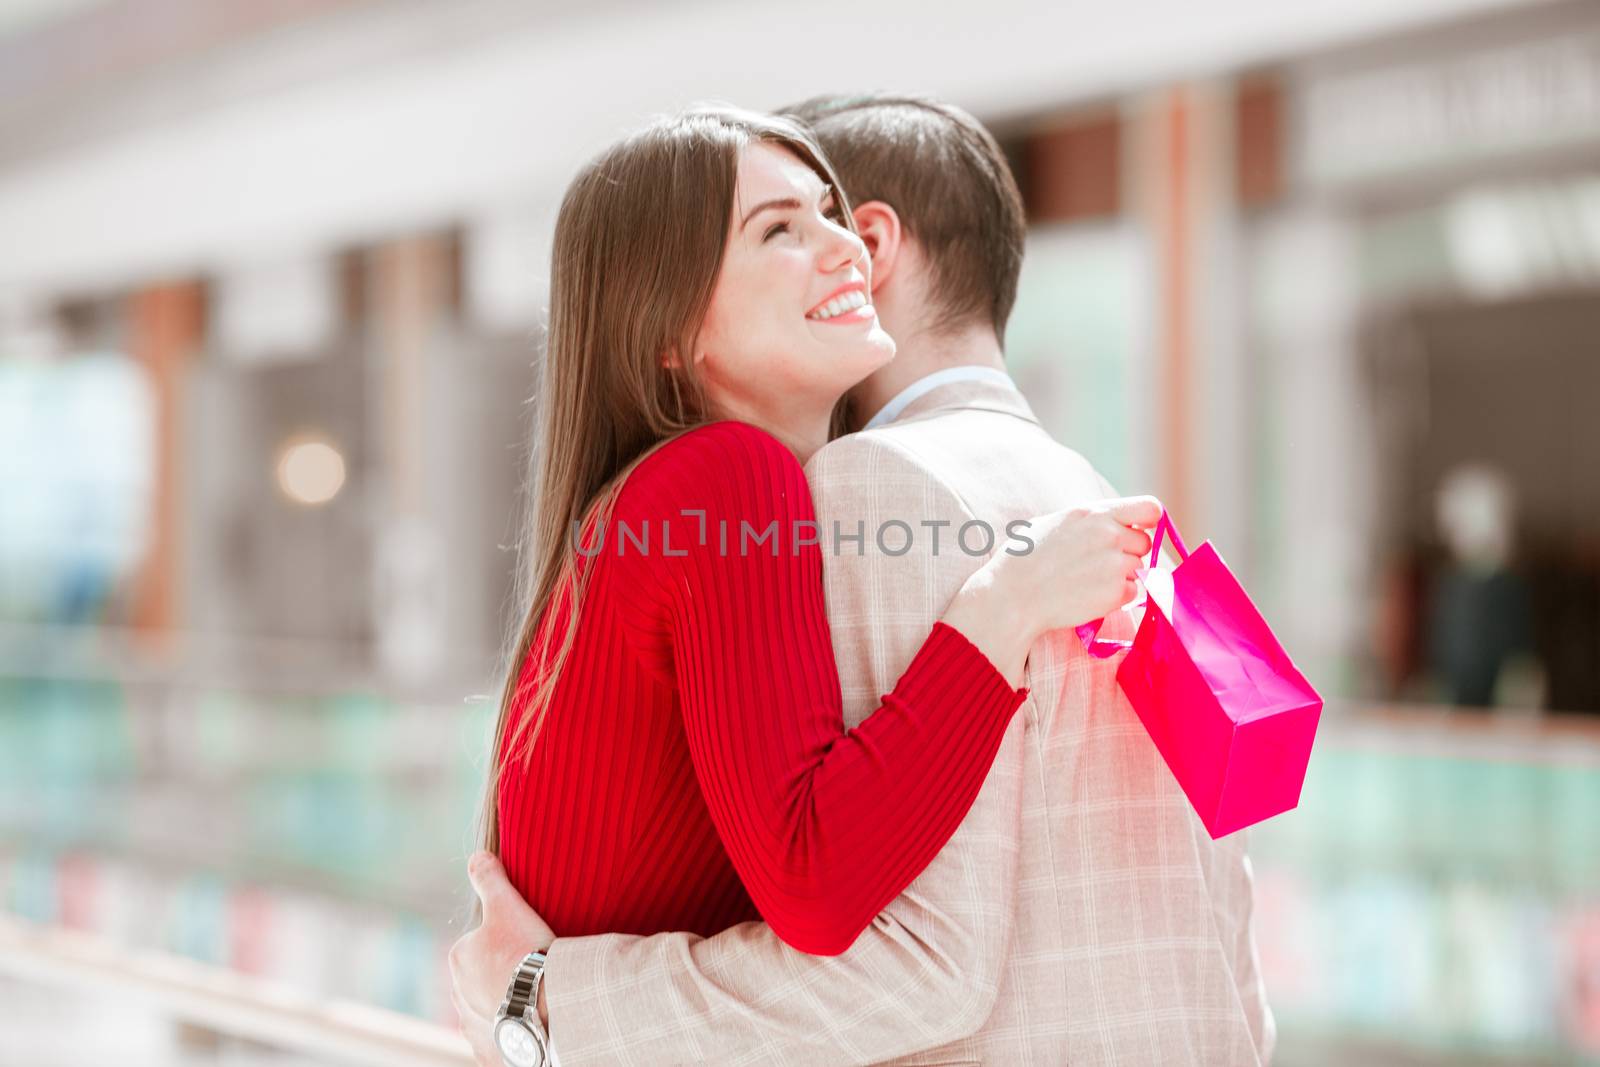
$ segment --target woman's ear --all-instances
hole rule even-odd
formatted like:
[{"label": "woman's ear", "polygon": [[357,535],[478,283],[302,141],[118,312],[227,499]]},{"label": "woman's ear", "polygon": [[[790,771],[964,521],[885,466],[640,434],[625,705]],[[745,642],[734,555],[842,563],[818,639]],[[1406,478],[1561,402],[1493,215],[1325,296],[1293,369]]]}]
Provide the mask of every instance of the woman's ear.
[{"label": "woman's ear", "polygon": [[[663,368],[672,369],[682,369],[684,365],[680,355],[680,347],[672,344],[660,357],[660,364]],[[705,351],[698,348],[693,354],[693,361],[696,365],[705,359]]]},{"label": "woman's ear", "polygon": [[892,207],[885,202],[876,200],[863,203],[855,207],[853,215],[859,235],[864,243],[872,264],[870,288],[875,293],[893,274],[902,245],[902,228],[898,215]]}]

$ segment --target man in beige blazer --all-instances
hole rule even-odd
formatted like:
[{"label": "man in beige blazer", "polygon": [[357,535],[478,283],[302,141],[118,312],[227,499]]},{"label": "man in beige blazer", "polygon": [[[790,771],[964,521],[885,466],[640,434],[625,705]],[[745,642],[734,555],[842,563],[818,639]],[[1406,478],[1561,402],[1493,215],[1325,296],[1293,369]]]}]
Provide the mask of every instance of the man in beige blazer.
[{"label": "man in beige blazer", "polygon": [[[550,945],[544,980],[549,1030],[561,1067],[597,1064],[734,1064],[1255,1065],[1268,1063],[1276,1037],[1253,946],[1251,874],[1244,833],[1211,840],[1115,683],[1116,662],[1091,659],[1070,633],[1057,633],[1032,648],[1025,677],[1031,695],[1012,722],[988,780],[957,833],[924,872],[842,955],[823,959],[788,948],[764,923],[745,923],[707,939],[684,933],[558,938]],[[823,535],[827,600],[848,722],[853,727],[892,686],[961,584],[982,563],[986,528],[1004,544],[1006,523],[1114,495],[1086,460],[1048,437],[1004,371],[1000,340],[1016,289],[1025,227],[1019,194],[994,139],[964,111],[920,98],[865,97],[811,102],[798,108],[837,167],[873,261],[872,296],[880,319],[899,345],[897,358],[851,393],[855,431],[818,451],[806,466]],[[472,872],[485,904],[484,926],[460,941],[451,959],[460,1001],[497,1000],[521,953],[549,944],[544,928],[490,859]],[[914,529],[913,549],[897,556],[878,549],[872,532],[895,521]],[[1108,632],[1132,632],[1124,615],[1107,621]],[[863,551],[849,537],[865,522]]]}]

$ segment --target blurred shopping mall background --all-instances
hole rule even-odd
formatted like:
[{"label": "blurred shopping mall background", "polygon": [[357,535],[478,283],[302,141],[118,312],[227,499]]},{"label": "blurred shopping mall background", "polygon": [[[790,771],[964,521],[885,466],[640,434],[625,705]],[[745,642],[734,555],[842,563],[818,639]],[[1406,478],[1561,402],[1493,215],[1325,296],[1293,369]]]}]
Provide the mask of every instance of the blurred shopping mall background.
[{"label": "blurred shopping mall background", "polygon": [[464,876],[490,718],[554,208],[577,162],[649,115],[708,98],[766,108],[826,90],[931,90],[989,121],[1013,157],[1033,225],[1022,293],[1007,340],[1011,369],[1046,423],[1127,490],[1161,493],[1191,539],[1214,539],[1329,703],[1299,809],[1254,831],[1262,951],[1285,1064],[1600,1064],[1600,5],[1479,0],[1128,0],[1113,4],[889,0],[838,11],[778,2],[422,0],[6,0],[0,27],[0,1063],[34,1067],[116,1056],[128,1063],[453,1062],[443,954],[468,915]]}]

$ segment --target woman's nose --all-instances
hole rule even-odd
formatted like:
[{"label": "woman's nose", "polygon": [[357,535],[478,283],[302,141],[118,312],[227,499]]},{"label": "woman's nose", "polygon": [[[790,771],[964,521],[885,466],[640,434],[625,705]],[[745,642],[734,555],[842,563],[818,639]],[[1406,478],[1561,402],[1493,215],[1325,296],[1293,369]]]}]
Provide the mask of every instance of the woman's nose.
[{"label": "woman's nose", "polygon": [[865,245],[858,235],[841,226],[831,225],[828,228],[828,237],[819,253],[819,269],[824,273],[831,273],[845,268],[865,258]]}]

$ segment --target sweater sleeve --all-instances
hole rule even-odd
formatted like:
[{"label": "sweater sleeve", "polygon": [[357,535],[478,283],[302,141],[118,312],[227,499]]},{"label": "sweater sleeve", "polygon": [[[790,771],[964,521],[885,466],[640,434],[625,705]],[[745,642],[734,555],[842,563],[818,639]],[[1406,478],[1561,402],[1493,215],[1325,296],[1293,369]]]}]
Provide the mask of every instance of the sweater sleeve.
[{"label": "sweater sleeve", "polygon": [[[817,531],[808,485],[797,459],[772,436],[746,424],[722,421],[679,438],[637,469],[627,488],[625,514],[664,521],[654,552],[623,551],[624,572],[670,645],[670,661],[696,775],[720,838],[759,911],[783,941],[812,954],[837,955],[920,873],[953,834],[980,791],[1013,713],[1025,699],[959,631],[938,622],[880,707],[855,730],[844,729],[840,687],[824,603],[821,542],[833,550],[833,531]],[[848,550],[878,551],[874,530]]]}]

